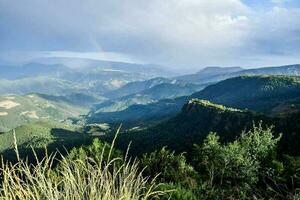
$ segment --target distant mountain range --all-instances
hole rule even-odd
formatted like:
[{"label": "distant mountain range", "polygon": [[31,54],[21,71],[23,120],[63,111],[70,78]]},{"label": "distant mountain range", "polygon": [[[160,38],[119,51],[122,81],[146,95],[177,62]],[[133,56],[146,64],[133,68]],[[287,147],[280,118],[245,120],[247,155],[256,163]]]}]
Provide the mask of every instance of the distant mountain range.
[{"label": "distant mountain range", "polygon": [[[164,83],[149,85],[149,88],[136,93],[125,96],[119,98],[106,101],[100,104],[96,104],[93,108],[97,113],[108,112],[114,112],[123,110],[127,108],[132,105],[144,105],[156,102],[162,99],[172,99],[177,97],[189,95],[203,88],[203,87],[198,85],[176,81],[168,80]],[[119,89],[120,91],[123,87]]]},{"label": "distant mountain range", "polygon": [[187,100],[194,98],[205,99],[213,102],[243,109],[249,109],[253,111],[271,114],[275,112],[278,113],[286,109],[291,106],[299,105],[299,101],[300,95],[299,91],[300,81],[299,77],[273,76],[262,75],[260,76],[245,76],[228,79],[207,87],[201,91],[195,93],[190,96],[185,96],[169,100],[160,100],[156,102],[145,105],[133,105],[124,110],[115,112],[103,113],[92,112],[88,117],[89,121],[97,122],[120,123],[132,122],[138,119],[138,124],[144,121],[148,122],[156,118],[164,118],[171,116],[180,111],[180,109]]},{"label": "distant mountain range", "polygon": [[238,67],[208,67],[201,70],[198,73],[194,74],[187,75],[175,77],[177,78],[175,79],[187,81],[197,84],[210,84],[218,82],[226,79],[243,75],[292,75],[297,76],[295,75],[300,75],[300,64],[296,64],[294,65],[290,65],[271,67],[266,67],[254,69],[245,69]]},{"label": "distant mountain range", "polygon": [[[104,61],[74,58],[44,58],[31,63],[18,66],[8,65],[0,65],[1,72],[0,77],[1,93],[17,93],[24,94],[28,92],[34,92],[45,93],[40,88],[49,83],[36,82],[36,79],[46,79],[59,82],[55,84],[51,82],[52,86],[48,88],[54,92],[50,94],[61,94],[61,91],[54,91],[60,83],[70,83],[74,92],[85,90],[101,95],[108,92],[108,91],[117,89],[130,82],[147,80],[156,77],[175,75],[172,72],[167,70],[163,67],[157,65],[124,63],[120,62]],[[66,85],[64,90],[68,90],[69,85]],[[12,83],[13,87],[9,87]]]}]

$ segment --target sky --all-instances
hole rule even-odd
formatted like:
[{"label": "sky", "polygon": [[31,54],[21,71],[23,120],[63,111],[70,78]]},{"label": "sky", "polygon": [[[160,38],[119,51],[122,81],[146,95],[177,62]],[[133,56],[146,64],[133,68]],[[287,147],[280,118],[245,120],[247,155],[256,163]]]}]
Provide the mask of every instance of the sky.
[{"label": "sky", "polygon": [[39,57],[59,56],[78,57],[141,63],[154,63],[164,65],[175,69],[186,70],[200,69],[206,66],[235,66],[252,67],[269,66],[300,63],[300,0],[150,0],[22,0],[18,1],[6,0],[0,0],[0,61],[11,60],[24,60]]}]

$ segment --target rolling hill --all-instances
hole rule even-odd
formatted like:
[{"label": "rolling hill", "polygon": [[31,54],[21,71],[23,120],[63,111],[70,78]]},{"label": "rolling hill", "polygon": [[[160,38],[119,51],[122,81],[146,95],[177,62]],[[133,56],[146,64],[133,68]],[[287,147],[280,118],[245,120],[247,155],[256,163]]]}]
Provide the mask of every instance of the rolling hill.
[{"label": "rolling hill", "polygon": [[239,72],[243,71],[243,68],[237,67],[207,67],[194,74],[189,74],[181,76],[176,77],[176,79],[185,81],[197,84],[206,84],[206,85],[220,81],[232,76],[231,74],[236,73],[238,74]]},{"label": "rolling hill", "polygon": [[192,84],[178,82],[174,81],[169,83],[162,83],[154,86],[147,89],[134,94],[128,95],[117,99],[109,100],[101,104],[97,104],[93,107],[95,111],[94,112],[100,114],[106,112],[112,112],[121,111],[127,108],[132,105],[144,105],[157,102],[162,99],[171,99],[192,94],[194,92],[199,90],[204,87]]},{"label": "rolling hill", "polygon": [[133,94],[138,93],[151,88],[160,84],[167,83],[176,83],[176,80],[172,79],[162,78],[163,77],[159,77],[155,78],[143,81],[137,81],[126,84],[118,89],[110,91],[103,95],[111,99],[115,99],[119,98]]},{"label": "rolling hill", "polygon": [[[161,66],[148,64],[140,64],[120,62],[105,61],[88,59],[72,58],[48,58],[38,59],[26,64],[12,65],[0,65],[1,74],[0,77],[0,93],[9,93],[24,94],[34,92],[51,94],[56,95],[61,95],[67,92],[88,92],[100,95],[107,93],[111,90],[115,90],[130,82],[141,81],[147,80],[156,77],[167,76],[171,76],[173,73]],[[46,86],[48,86],[49,92],[46,92]]]},{"label": "rolling hill", "polygon": [[79,115],[86,114],[89,108],[83,105],[72,102],[72,97],[60,97],[47,95],[35,94],[29,94],[27,95],[4,95],[0,96],[0,132],[4,132],[21,125],[28,123],[42,120],[46,120],[63,121],[69,118],[79,117]]},{"label": "rolling hill", "polygon": [[[32,123],[28,123],[24,125],[20,126],[15,129],[17,143],[21,158],[22,157],[28,157],[34,161],[34,156],[31,148],[34,148],[37,156],[45,155],[45,147],[47,147],[49,153],[59,149],[61,153],[65,153],[65,149],[68,149],[88,143],[92,140],[90,136],[79,131],[78,130],[79,127],[49,120],[46,121],[41,121]],[[16,159],[16,155],[14,151],[14,140],[12,131],[8,131],[0,134],[0,153],[5,159],[14,160]]]},{"label": "rolling hill", "polygon": [[300,103],[300,76],[272,76],[262,75],[260,76],[243,76],[229,79],[207,87],[203,90],[199,92],[195,93],[190,97],[194,98],[205,99],[211,101],[215,103],[222,104],[228,106],[232,106],[238,108],[247,109],[259,112],[269,113],[276,110],[276,107],[289,103],[287,102]]},{"label": "rolling hill", "polygon": [[171,149],[180,152],[186,151],[191,152],[194,144],[203,142],[202,141],[210,131],[218,132],[223,142],[232,140],[244,130],[251,128],[254,122],[258,122],[265,117],[248,111],[231,108],[228,108],[224,106],[215,104],[202,100],[193,99],[184,105],[180,113],[173,117],[147,129],[136,131],[128,131],[120,135],[118,144],[121,149],[125,149],[131,140],[132,142],[131,147],[133,155],[137,155],[167,146]]},{"label": "rolling hill", "polygon": [[[193,148],[193,144],[200,144],[210,132],[217,132],[220,137],[220,141],[224,143],[235,140],[243,131],[246,131],[252,128],[254,124],[258,125],[261,121],[263,127],[273,125],[275,126],[274,131],[276,135],[282,134],[282,138],[279,145],[279,151],[290,154],[290,155],[299,156],[300,148],[298,144],[300,137],[299,133],[300,129],[299,122],[300,124],[300,111],[292,113],[289,115],[277,117],[270,117],[262,114],[258,114],[247,110],[242,110],[234,108],[226,107],[222,105],[214,104],[205,100],[191,99],[183,106],[181,112],[175,116],[148,128],[139,130],[133,129],[129,129],[119,136],[117,144],[120,149],[126,149],[129,143],[131,143],[131,154],[136,155],[141,155],[142,153],[149,152],[159,149],[166,146],[170,149],[179,152],[188,152],[187,156],[189,156]],[[110,140],[112,139],[110,137],[105,136],[102,138]]]},{"label": "rolling hill", "polygon": [[96,114],[98,113],[90,113],[87,119],[94,122],[101,121],[99,122],[118,123],[132,123],[137,120],[140,124],[149,122],[149,120],[154,120],[156,115],[158,119],[169,117],[180,111],[181,107],[190,99],[195,98],[203,99],[211,101],[215,103],[222,104],[226,106],[252,110],[258,112],[263,112],[272,115],[278,115],[282,112],[288,112],[289,108],[295,109],[299,104],[300,93],[299,92],[299,77],[281,76],[267,76],[245,76],[237,77],[222,81],[214,85],[209,86],[202,90],[191,95],[170,100],[163,100],[145,105],[136,105],[130,106],[126,109],[121,111],[115,112]]}]

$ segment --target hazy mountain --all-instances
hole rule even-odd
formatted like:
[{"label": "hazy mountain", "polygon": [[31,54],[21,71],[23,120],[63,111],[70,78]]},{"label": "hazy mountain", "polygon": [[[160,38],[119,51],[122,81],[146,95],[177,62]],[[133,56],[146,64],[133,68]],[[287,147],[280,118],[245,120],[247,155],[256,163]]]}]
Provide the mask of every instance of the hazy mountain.
[{"label": "hazy mountain", "polygon": [[247,108],[254,111],[263,112],[270,114],[279,113],[284,111],[288,113],[289,107],[293,106],[293,109],[300,104],[300,81],[299,77],[281,76],[243,76],[225,80],[213,85],[209,86],[204,89],[189,96],[187,96],[170,100],[161,100],[155,103],[151,103],[146,105],[133,105],[124,110],[119,112],[103,113],[90,113],[89,118],[92,121],[117,122],[126,122],[131,123],[138,120],[138,124],[150,120],[154,120],[156,115],[158,120],[159,119],[168,117],[180,111],[180,109],[188,99],[196,98],[205,99],[210,101],[228,106],[246,109]]},{"label": "hazy mountain", "polygon": [[270,67],[266,67],[254,69],[249,69],[237,72],[235,73],[231,73],[235,76],[236,75],[286,75],[295,76],[300,75],[300,64],[296,64],[294,65],[289,65]]},{"label": "hazy mountain", "polygon": [[139,104],[139,105],[143,104],[147,104],[159,101],[157,100],[174,98],[182,96],[186,96],[191,94],[196,91],[198,91],[204,87],[192,84],[182,83],[174,81],[175,82],[165,83],[159,84],[137,93],[121,97],[117,99],[109,100],[105,102],[94,106],[95,112],[99,114],[99,115],[103,112],[114,112],[123,110],[127,108],[132,105]]},{"label": "hazy mountain", "polygon": [[254,69],[244,69],[237,67],[207,67],[195,74],[186,75],[177,77],[175,77],[179,80],[183,80],[199,84],[210,84],[218,82],[226,79],[243,75],[290,75],[294,76],[300,74],[300,64],[296,64],[294,65],[290,65],[271,67],[266,67]]},{"label": "hazy mountain", "polygon": [[177,81],[173,79],[164,78],[160,77],[156,77],[158,78],[155,78],[143,81],[139,81],[131,82],[127,84],[116,90],[108,91],[110,92],[105,93],[105,96],[109,98],[118,98],[141,92],[145,90],[149,89],[157,85],[165,83],[176,83]]},{"label": "hazy mountain", "polygon": [[147,75],[149,77],[161,77],[159,76],[167,77],[174,76],[174,73],[170,70],[163,66],[154,64],[145,64],[131,63],[111,61],[100,60],[88,59],[84,58],[66,57],[46,57],[48,58],[44,58],[36,59],[35,61],[40,63],[49,64],[62,64],[71,68],[84,71],[94,69],[100,69],[105,70],[118,71],[130,73],[138,73]]},{"label": "hazy mountain", "polygon": [[15,80],[9,80],[1,79],[0,82],[0,93],[3,94],[15,94],[38,93],[44,93],[52,95],[62,95],[74,93],[76,91],[80,91],[87,90],[87,87],[81,84],[77,84],[72,82],[56,78],[45,76],[38,76],[34,77],[31,77],[23,78]]},{"label": "hazy mountain", "polygon": [[[87,117],[87,121],[90,123],[103,123],[103,122],[119,124],[121,123],[130,124],[133,126],[144,125],[149,125],[150,123],[154,123],[161,120],[169,117],[179,112],[183,104],[188,100],[188,96],[184,96],[179,98],[171,99],[164,99],[159,101],[155,103],[151,103],[146,105],[134,105],[130,106],[126,109],[121,111],[113,112],[99,113],[91,112]],[[144,123],[147,122],[147,124]]]},{"label": "hazy mountain", "polygon": [[0,65],[0,69],[1,73],[0,75],[0,79],[16,79],[29,77],[42,76],[46,76],[53,77],[51,76],[59,77],[66,73],[71,71],[71,69],[70,69],[65,66],[61,64],[57,64],[49,65],[37,63],[29,63],[21,66],[5,65]]},{"label": "hazy mountain", "polygon": [[243,68],[237,67],[207,67],[194,74],[190,74],[176,77],[176,79],[194,83],[203,84],[208,84],[218,82],[218,81],[226,79],[226,78],[231,76],[230,74],[237,72],[239,72],[243,70]]},{"label": "hazy mountain", "polygon": [[[47,93],[43,91],[43,85],[49,85],[50,94],[60,94],[60,90],[54,93],[62,82],[69,82],[72,87],[80,91],[85,90],[98,94],[102,94],[107,93],[111,90],[115,90],[130,82],[141,81],[147,80],[155,77],[168,76],[174,75],[173,73],[161,66],[157,65],[127,63],[121,62],[103,61],[87,59],[73,58],[45,58],[41,59],[38,59],[31,63],[16,66],[4,65],[0,66],[1,73],[0,76],[0,86],[3,86],[0,92],[5,93],[19,93],[34,92]],[[40,79],[38,84],[37,82],[37,77],[43,77],[44,81]],[[69,90],[69,86],[65,85],[65,90]],[[57,84],[53,83],[54,80],[61,82]],[[47,84],[41,83],[45,81],[52,83]],[[14,82],[10,82],[7,80],[17,80]],[[13,87],[9,87],[11,83]]]}]

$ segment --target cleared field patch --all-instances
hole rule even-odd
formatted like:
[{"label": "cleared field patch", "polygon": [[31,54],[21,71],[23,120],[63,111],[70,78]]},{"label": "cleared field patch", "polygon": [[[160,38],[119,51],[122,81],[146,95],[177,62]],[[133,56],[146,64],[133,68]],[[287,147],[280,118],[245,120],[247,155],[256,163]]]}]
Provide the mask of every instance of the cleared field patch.
[{"label": "cleared field patch", "polygon": [[25,111],[19,114],[22,116],[26,116],[33,119],[39,119],[39,116],[38,116],[36,111]]},{"label": "cleared field patch", "polygon": [[4,98],[11,100],[14,100],[16,98],[13,96],[8,96]]},{"label": "cleared field patch", "polygon": [[0,112],[0,117],[3,116],[5,116],[9,114],[6,112]]},{"label": "cleared field patch", "polygon": [[22,104],[15,102],[11,100],[4,100],[6,101],[1,101],[0,103],[0,107],[7,109],[10,109],[20,105]]}]

